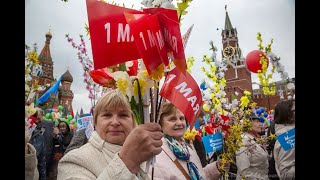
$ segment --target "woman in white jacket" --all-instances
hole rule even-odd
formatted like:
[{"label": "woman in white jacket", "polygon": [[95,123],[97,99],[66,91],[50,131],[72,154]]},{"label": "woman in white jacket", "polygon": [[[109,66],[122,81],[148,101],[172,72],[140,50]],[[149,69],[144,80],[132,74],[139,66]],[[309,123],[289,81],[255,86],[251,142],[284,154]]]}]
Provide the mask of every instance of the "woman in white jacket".
[{"label": "woman in white jacket", "polygon": [[241,179],[242,176],[247,180],[265,180],[269,179],[268,176],[268,169],[269,165],[268,160],[269,156],[267,150],[260,144],[256,143],[256,138],[259,138],[262,130],[262,124],[259,118],[253,113],[245,118],[251,119],[252,125],[251,130],[250,130],[242,135],[242,140],[243,146],[237,151],[236,156],[236,163],[238,171],[237,174],[237,179]]},{"label": "woman in white jacket", "polygon": [[[277,140],[274,146],[274,151],[275,166],[278,176],[282,179],[286,180],[295,179],[295,147],[292,148],[286,151],[282,148],[280,143]],[[275,123],[275,130],[276,136],[278,136],[294,128],[295,128],[295,101],[293,100],[285,100],[287,101],[282,101],[278,103],[275,107],[274,117]]]},{"label": "woman in white jacket", "polygon": [[99,99],[94,109],[94,118],[95,130],[90,137],[86,144],[65,154],[59,162],[58,169],[58,180],[84,179],[88,180],[93,179],[109,180],[118,179],[149,179],[149,176],[142,170],[145,166],[145,161],[160,153],[162,143],[161,139],[163,136],[160,125],[153,123],[143,124],[135,127],[135,121],[127,97],[122,94],[119,90],[114,90],[107,93]]}]

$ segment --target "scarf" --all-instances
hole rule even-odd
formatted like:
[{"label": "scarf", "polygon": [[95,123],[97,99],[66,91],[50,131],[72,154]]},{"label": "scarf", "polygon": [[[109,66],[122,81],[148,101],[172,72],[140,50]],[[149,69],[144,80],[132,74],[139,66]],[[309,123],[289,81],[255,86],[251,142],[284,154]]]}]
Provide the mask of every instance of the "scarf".
[{"label": "scarf", "polygon": [[165,135],[165,138],[170,149],[178,159],[186,161],[187,163],[188,170],[191,180],[201,180],[203,179],[201,176],[197,167],[193,162],[189,161],[190,157],[190,154],[188,148],[185,143],[182,144],[179,142],[174,138],[168,135]]}]

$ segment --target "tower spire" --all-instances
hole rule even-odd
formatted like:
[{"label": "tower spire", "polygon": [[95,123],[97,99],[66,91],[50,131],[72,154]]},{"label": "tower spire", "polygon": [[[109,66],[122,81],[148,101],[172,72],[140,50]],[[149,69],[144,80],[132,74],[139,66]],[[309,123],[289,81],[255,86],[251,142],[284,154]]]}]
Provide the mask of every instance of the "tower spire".
[{"label": "tower spire", "polygon": [[233,29],[229,16],[227,10],[227,5],[225,5],[226,16],[225,21],[225,30],[229,30]]},{"label": "tower spire", "polygon": [[49,48],[51,37],[52,39],[52,35],[49,28],[49,32],[45,34],[46,39],[45,44],[45,45],[42,50],[39,56],[39,60],[42,61],[47,61],[52,63],[52,60],[50,50],[50,46]]}]

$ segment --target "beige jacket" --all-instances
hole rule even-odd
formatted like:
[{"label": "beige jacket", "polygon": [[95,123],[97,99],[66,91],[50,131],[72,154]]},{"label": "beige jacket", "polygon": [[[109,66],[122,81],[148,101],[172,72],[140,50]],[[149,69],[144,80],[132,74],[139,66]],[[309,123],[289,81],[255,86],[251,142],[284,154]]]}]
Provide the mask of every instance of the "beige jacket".
[{"label": "beige jacket", "polygon": [[100,138],[100,137],[95,130],[88,141],[89,142],[77,149],[75,149],[64,155],[62,159],[59,161],[58,170],[58,180],[77,180],[82,179],[91,180],[89,179],[112,180],[122,179],[124,180],[145,179],[149,179],[148,175],[141,170],[140,171],[138,176],[131,173],[121,159],[119,158],[118,153],[121,147],[122,146],[111,144]]},{"label": "beige jacket", "polygon": [[245,177],[246,180],[262,180],[269,179],[268,176],[268,171],[269,165],[268,160],[269,156],[266,150],[262,148],[262,146],[255,142],[254,138],[251,134],[247,133],[244,133],[242,137],[242,141],[243,145],[236,153],[236,163],[238,170],[237,175],[237,179],[241,179],[241,176]]},{"label": "beige jacket", "polygon": [[[288,180],[291,179],[295,179],[295,148],[289,149],[291,150],[286,151],[282,148],[280,143],[277,140],[274,146],[274,151],[275,166],[277,173],[281,180],[282,179]],[[275,124],[275,132],[277,136],[294,128],[295,128],[295,124],[291,125]]]},{"label": "beige jacket", "polygon": [[27,142],[28,152],[29,153],[25,154],[25,180],[37,180],[39,179],[39,175],[37,167],[37,161],[36,150],[32,144],[28,143]]},{"label": "beige jacket", "polygon": [[[162,146],[162,152],[158,155],[156,157],[156,161],[154,169],[154,179],[157,180],[182,180],[186,178],[183,174],[175,164],[172,160],[176,160],[176,157],[170,149],[166,142],[165,138],[162,138],[163,145]],[[190,148],[188,148],[190,153],[190,161],[194,163],[197,166],[202,177],[206,180],[206,179],[215,180],[219,179],[221,175],[216,166],[216,162],[207,165],[206,167],[202,168],[201,162],[196,152]],[[180,160],[178,160],[179,162],[188,174],[188,170],[186,161]],[[152,168],[150,167],[149,172],[150,177]]]}]

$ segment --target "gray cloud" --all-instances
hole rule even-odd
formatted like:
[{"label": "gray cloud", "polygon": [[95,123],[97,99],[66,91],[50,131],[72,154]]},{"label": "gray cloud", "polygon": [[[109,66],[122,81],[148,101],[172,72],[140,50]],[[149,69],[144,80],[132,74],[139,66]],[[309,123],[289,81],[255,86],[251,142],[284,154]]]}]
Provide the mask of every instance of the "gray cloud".
[{"label": "gray cloud", "polygon": [[[204,54],[212,55],[209,49],[209,41],[212,40],[220,51],[222,47],[221,31],[224,27],[225,13],[224,5],[228,5],[227,9],[231,20],[232,26],[237,28],[239,40],[239,44],[242,49],[244,55],[257,48],[258,41],[256,39],[257,32],[261,32],[264,46],[268,44],[274,37],[273,52],[281,57],[281,62],[291,77],[295,76],[295,0],[238,0],[234,1],[228,0],[200,0],[192,2],[188,8],[189,13],[184,18],[182,22],[181,31],[183,33],[193,24],[195,24],[186,49],[186,57],[194,56],[196,61],[191,73],[198,83],[204,76],[200,69],[203,64],[201,61]],[[82,107],[85,112],[89,112],[91,105],[82,75],[83,71],[82,67],[77,57],[77,50],[73,49],[66,39],[65,34],[69,33],[74,39],[77,44],[80,41],[79,34],[85,35],[84,24],[88,22],[85,0],[70,0],[66,3],[59,0],[25,0],[25,40],[26,44],[31,45],[36,42],[39,48],[38,53],[42,50],[45,40],[45,35],[50,29],[53,36],[50,46],[52,58],[54,62],[54,77],[60,77],[68,68],[74,79],[71,89],[74,93],[73,107],[75,112]],[[132,3],[136,9],[141,8],[140,1],[119,0],[119,2],[125,2],[128,8]],[[90,42],[89,38],[85,36],[86,44],[91,58]],[[252,73],[252,80],[257,81],[257,75]],[[280,76],[275,73],[274,80],[280,80]],[[218,58],[221,58],[221,53],[218,53]]]}]

